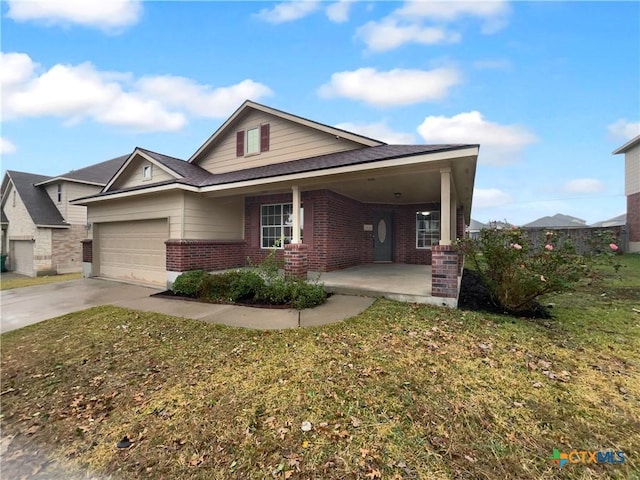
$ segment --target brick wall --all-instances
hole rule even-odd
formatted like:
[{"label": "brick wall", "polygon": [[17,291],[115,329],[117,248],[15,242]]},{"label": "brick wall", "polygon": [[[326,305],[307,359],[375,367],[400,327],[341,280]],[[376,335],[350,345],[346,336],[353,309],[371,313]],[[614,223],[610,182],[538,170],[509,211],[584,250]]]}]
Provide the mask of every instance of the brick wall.
[{"label": "brick wall", "polygon": [[630,242],[640,242],[640,192],[627,196],[627,218],[628,240]]},{"label": "brick wall", "polygon": [[437,297],[456,298],[458,291],[458,254],[452,246],[442,245],[432,247],[433,256],[432,261],[432,296]]},{"label": "brick wall", "polygon": [[166,248],[166,267],[167,271],[181,272],[195,269],[216,270],[244,266],[246,262],[246,243],[241,241],[187,240],[170,239],[165,242]]},{"label": "brick wall", "polygon": [[84,239],[81,241],[82,255],[82,262],[88,263],[92,263],[92,239]]},{"label": "brick wall", "polygon": [[62,229],[52,229],[52,267],[59,273],[68,273],[81,271],[82,267],[82,240],[86,238],[87,231],[84,225],[71,225],[70,228]]},{"label": "brick wall", "polygon": [[301,278],[306,278],[308,270],[308,246],[304,244],[287,244],[284,248],[284,258],[285,262],[284,267],[285,273],[294,277]]}]

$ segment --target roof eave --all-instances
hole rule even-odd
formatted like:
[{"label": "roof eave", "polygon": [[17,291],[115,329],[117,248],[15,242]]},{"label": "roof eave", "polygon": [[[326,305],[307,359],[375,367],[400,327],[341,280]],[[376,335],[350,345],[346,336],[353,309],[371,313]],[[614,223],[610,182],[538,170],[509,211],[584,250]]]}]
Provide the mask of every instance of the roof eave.
[{"label": "roof eave", "polygon": [[101,182],[95,182],[64,177],[53,177],[53,178],[34,184],[36,187],[49,184],[60,181],[64,181],[77,183],[104,187],[105,183]]},{"label": "roof eave", "polygon": [[617,154],[624,153],[639,144],[640,144],[640,135],[638,135],[630,140],[626,143],[617,149],[612,152],[612,154],[616,155]]}]

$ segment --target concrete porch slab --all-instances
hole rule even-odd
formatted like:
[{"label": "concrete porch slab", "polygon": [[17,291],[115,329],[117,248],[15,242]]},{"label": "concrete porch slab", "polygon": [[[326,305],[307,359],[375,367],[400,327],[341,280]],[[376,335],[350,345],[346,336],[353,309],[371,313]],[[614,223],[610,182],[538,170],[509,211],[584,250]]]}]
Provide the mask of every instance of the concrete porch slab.
[{"label": "concrete porch slab", "polygon": [[450,306],[451,300],[432,296],[431,287],[432,280],[431,273],[431,265],[420,265],[384,263],[369,264],[328,272],[310,272],[308,276],[312,279],[318,278],[328,292],[346,295],[359,295],[373,297],[383,297],[395,300],[408,302]]}]

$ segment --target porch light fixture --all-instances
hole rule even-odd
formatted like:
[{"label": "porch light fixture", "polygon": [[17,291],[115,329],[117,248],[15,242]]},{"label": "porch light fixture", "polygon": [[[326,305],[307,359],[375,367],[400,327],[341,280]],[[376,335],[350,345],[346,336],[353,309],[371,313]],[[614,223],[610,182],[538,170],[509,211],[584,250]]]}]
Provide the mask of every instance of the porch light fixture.
[{"label": "porch light fixture", "polygon": [[401,196],[401,192],[395,192],[394,194],[395,198],[400,198]]},{"label": "porch light fixture", "polygon": [[427,211],[423,211],[419,213],[422,214],[420,215],[426,216],[430,215],[431,212]]}]

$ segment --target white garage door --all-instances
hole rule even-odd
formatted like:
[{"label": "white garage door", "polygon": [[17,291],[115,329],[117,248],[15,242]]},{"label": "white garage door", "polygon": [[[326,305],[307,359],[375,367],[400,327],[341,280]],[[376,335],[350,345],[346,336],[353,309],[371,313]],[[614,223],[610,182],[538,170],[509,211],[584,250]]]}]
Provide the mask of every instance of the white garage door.
[{"label": "white garage door", "polygon": [[98,225],[98,252],[93,252],[98,254],[100,276],[143,283],[161,285],[166,285],[165,258],[165,242],[168,238],[168,228],[166,219],[125,222],[103,223]]},{"label": "white garage door", "polygon": [[30,276],[34,276],[33,242],[29,240],[15,240],[10,242],[10,269],[18,273]]}]

